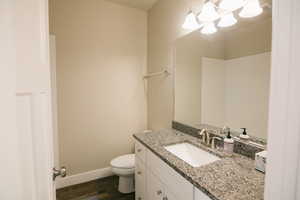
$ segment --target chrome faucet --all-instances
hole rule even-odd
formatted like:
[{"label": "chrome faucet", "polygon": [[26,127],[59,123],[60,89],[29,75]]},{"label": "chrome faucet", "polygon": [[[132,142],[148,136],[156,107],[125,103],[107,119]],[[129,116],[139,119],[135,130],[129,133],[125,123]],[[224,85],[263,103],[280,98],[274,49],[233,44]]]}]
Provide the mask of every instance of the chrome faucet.
[{"label": "chrome faucet", "polygon": [[203,129],[199,132],[198,133],[201,137],[202,135],[202,142],[207,145],[210,145],[210,135],[206,129]]},{"label": "chrome faucet", "polygon": [[201,136],[202,136],[202,142],[205,143],[205,135],[206,129],[203,129],[197,133]]}]

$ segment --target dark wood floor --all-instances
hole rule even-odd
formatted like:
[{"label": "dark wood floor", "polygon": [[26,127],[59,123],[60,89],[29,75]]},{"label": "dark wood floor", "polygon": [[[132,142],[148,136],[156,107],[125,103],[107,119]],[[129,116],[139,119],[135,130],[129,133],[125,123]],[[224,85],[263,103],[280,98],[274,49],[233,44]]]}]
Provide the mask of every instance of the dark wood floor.
[{"label": "dark wood floor", "polygon": [[93,181],[68,187],[60,189],[57,190],[57,200],[134,200],[135,196],[134,197],[134,193],[128,194],[122,194],[118,192],[118,177],[116,176],[112,176],[106,178]]}]

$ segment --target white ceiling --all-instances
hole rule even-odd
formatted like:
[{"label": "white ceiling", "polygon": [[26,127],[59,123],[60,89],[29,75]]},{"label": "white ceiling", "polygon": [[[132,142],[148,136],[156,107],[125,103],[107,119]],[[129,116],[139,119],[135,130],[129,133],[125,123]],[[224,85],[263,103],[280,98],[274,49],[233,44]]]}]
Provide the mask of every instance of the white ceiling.
[{"label": "white ceiling", "polygon": [[[158,0],[106,0],[108,1],[120,4],[127,6],[136,8],[148,11]],[[261,4],[267,3],[271,5],[272,5],[272,0],[260,0],[261,2]],[[216,0],[217,2],[220,0]]]},{"label": "white ceiling", "polygon": [[141,9],[145,10],[149,10],[158,0],[106,0],[109,1],[121,4],[127,6]]}]

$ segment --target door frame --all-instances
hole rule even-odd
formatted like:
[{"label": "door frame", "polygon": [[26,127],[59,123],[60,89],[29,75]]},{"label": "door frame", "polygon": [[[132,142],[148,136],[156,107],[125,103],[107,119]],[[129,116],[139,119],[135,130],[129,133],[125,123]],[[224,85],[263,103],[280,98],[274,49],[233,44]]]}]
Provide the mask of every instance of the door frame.
[{"label": "door frame", "polygon": [[300,11],[300,0],[273,0],[273,23],[272,54],[271,85],[270,103],[269,107],[268,150],[268,159],[265,188],[265,199],[270,200],[281,200],[286,199],[293,200],[300,199],[300,91],[300,58],[299,54],[300,50]]},{"label": "door frame", "polygon": [[52,106],[53,135],[54,151],[53,149],[54,155],[54,167],[59,168],[60,168],[59,159],[59,148],[58,129],[58,105],[57,100],[58,102],[57,95],[57,78],[56,59],[56,36],[52,34],[51,33],[49,37],[50,57],[50,64],[51,74],[51,78]]}]

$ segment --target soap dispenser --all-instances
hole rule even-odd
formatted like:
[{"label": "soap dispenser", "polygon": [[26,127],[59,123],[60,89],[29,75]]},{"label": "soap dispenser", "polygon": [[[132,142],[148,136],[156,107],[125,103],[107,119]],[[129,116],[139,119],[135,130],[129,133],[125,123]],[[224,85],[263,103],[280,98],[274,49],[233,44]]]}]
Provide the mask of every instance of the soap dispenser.
[{"label": "soap dispenser", "polygon": [[245,128],[241,128],[243,131],[242,135],[241,133],[239,137],[244,140],[249,140],[250,137],[249,136],[247,133],[247,129]]},{"label": "soap dispenser", "polygon": [[226,138],[224,140],[224,151],[229,154],[232,154],[233,152],[234,144],[234,140],[232,139],[230,131],[228,131]]}]

